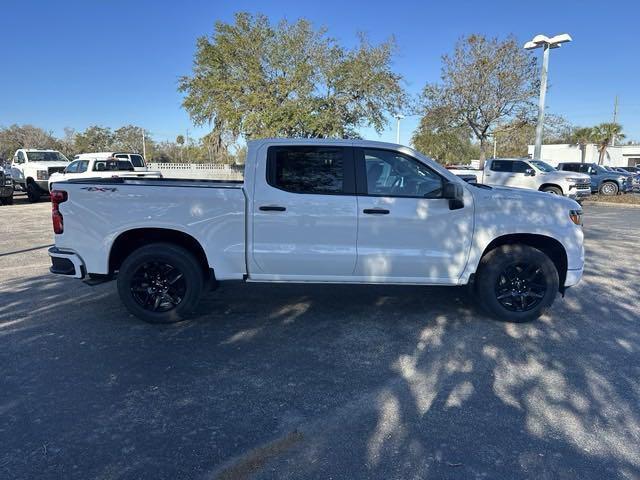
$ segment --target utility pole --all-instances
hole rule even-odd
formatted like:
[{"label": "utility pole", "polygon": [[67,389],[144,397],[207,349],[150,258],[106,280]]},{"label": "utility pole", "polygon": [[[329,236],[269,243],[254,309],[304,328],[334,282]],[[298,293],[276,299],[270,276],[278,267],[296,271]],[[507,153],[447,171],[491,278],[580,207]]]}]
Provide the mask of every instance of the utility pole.
[{"label": "utility pole", "polygon": [[145,160],[146,162],[146,151],[145,136],[144,127],[142,130],[142,135],[143,153],[143,157]]},{"label": "utility pole", "polygon": [[[618,100],[618,96],[616,94],[614,102],[613,123],[617,123]],[[615,142],[616,138],[615,133],[612,137],[612,146],[615,146]]]}]

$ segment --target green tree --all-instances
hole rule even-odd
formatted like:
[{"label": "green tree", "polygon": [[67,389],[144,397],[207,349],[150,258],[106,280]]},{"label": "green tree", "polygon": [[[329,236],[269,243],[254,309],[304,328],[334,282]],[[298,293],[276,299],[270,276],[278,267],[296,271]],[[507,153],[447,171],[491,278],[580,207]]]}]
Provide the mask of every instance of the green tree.
[{"label": "green tree", "polygon": [[593,128],[589,127],[581,127],[573,130],[570,141],[569,143],[573,143],[578,145],[581,151],[581,162],[584,163],[586,156],[586,148],[589,143],[593,143],[594,139],[594,133]]},{"label": "green tree", "polygon": [[538,90],[537,70],[535,58],[523,50],[514,37],[510,36],[505,41],[474,34],[458,40],[452,55],[444,55],[440,83],[426,84],[422,97],[425,114],[437,114],[440,118],[440,123],[455,129],[466,126],[480,143],[480,159],[482,164],[486,157],[489,138],[492,134],[492,129],[499,125],[528,117],[534,106],[532,101]]},{"label": "green tree", "polygon": [[10,160],[17,149],[21,148],[60,149],[60,143],[53,133],[31,125],[20,125],[14,124],[7,127],[0,128],[0,162],[5,159]]},{"label": "green tree", "polygon": [[437,118],[427,115],[422,118],[418,127],[414,133],[412,139],[412,143],[415,148],[443,164],[464,164],[479,156],[479,147],[471,143],[471,133],[467,126],[453,127],[440,125]]},{"label": "green tree", "polygon": [[606,150],[614,138],[622,140],[626,137],[622,132],[622,125],[615,123],[601,123],[593,128],[592,133],[592,139],[597,146],[599,153],[598,165],[602,165],[606,154]]},{"label": "green tree", "polygon": [[112,149],[114,141],[114,134],[110,128],[97,126],[89,126],[84,132],[76,134],[74,138],[75,153],[83,153],[105,151]]},{"label": "green tree", "polygon": [[[535,142],[535,137],[536,125],[535,121],[532,117],[531,119],[515,119],[508,123],[499,125],[492,129],[493,137],[496,143],[496,148],[497,156],[502,157],[524,157],[528,155],[528,146]],[[571,139],[573,130],[570,124],[561,116],[552,114],[547,114],[544,121],[545,143],[549,144],[572,143]]]},{"label": "green tree", "polygon": [[140,127],[132,125],[127,125],[114,130],[113,135],[112,148],[115,150],[121,150],[129,152],[142,153],[143,151],[143,135],[147,151],[150,151],[153,147],[153,141],[149,132]]},{"label": "green tree", "polygon": [[282,20],[275,26],[264,16],[238,12],[233,23],[216,22],[214,36],[198,38],[192,75],[180,78],[179,90],[186,94],[183,104],[197,125],[211,123],[213,134],[230,144],[240,136],[249,139],[272,136],[327,137],[355,136],[358,128],[369,125],[379,132],[385,127],[387,114],[399,111],[406,100],[400,76],[392,71],[391,63],[394,46],[393,39],[373,46],[362,36],[355,49],[346,49],[327,36],[325,29],[315,29],[307,20],[301,19],[293,23]]}]

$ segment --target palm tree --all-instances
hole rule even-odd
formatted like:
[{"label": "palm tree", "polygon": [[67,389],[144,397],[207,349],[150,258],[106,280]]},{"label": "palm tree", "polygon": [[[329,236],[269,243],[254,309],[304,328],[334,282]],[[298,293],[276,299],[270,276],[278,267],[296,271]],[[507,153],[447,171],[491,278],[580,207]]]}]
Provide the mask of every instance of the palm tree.
[{"label": "palm tree", "polygon": [[593,128],[583,127],[574,130],[571,136],[572,140],[572,143],[576,143],[580,147],[581,153],[581,163],[585,163],[586,152],[586,148],[589,143],[593,143],[594,139]]},{"label": "palm tree", "polygon": [[592,136],[593,140],[598,146],[599,156],[598,164],[602,166],[606,153],[606,149],[614,138],[622,140],[625,136],[622,132],[622,125],[615,123],[602,123],[593,128]]}]

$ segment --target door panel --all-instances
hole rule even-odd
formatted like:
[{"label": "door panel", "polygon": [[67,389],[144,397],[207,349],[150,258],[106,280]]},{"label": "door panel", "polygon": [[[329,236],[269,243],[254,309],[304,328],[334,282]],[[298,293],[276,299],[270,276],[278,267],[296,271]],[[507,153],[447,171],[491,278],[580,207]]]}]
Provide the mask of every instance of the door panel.
[{"label": "door panel", "polygon": [[[465,267],[473,231],[473,199],[465,187],[464,209],[449,210],[449,200],[439,198],[439,190],[433,188],[431,175],[441,178],[418,160],[408,157],[410,161],[418,163],[417,173],[404,169],[404,163],[398,163],[394,156],[401,155],[395,152],[390,155],[376,150],[361,150],[355,156],[358,173],[358,254],[355,276],[371,282],[455,283]],[[391,188],[387,195],[378,193],[390,184],[405,185],[411,188]],[[385,163],[384,168],[371,169],[380,162]],[[365,191],[361,190],[361,182],[366,184]]]},{"label": "door panel", "polygon": [[252,272],[252,277],[262,279],[303,280],[307,277],[339,277],[352,276],[356,262],[357,210],[352,152],[350,148],[340,147],[269,147],[266,183],[262,178],[256,180],[252,208],[253,226],[252,258],[260,272]]}]

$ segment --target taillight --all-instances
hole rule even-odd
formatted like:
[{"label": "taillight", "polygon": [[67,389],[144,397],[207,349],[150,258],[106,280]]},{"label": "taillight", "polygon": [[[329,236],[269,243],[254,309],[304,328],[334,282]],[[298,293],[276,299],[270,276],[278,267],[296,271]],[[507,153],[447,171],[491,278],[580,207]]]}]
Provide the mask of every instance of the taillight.
[{"label": "taillight", "polygon": [[53,190],[50,195],[51,200],[52,204],[52,215],[53,229],[55,234],[63,234],[64,228],[63,217],[59,210],[59,205],[67,200],[68,196],[66,191]]}]

